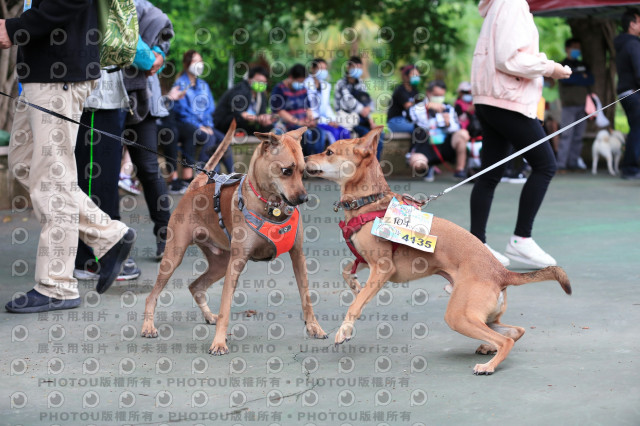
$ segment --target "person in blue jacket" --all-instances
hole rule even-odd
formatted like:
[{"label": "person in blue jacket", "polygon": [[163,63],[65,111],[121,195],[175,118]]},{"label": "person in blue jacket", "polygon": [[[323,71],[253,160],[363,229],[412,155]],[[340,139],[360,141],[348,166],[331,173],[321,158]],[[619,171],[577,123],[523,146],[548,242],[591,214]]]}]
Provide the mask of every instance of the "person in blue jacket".
[{"label": "person in blue jacket", "polygon": [[[171,114],[165,125],[171,130],[168,140],[173,139],[172,143],[167,144],[168,155],[175,158],[177,153],[177,142],[180,142],[184,159],[192,165],[195,161],[195,155],[196,145],[202,145],[197,161],[201,163],[206,163],[218,144],[224,139],[224,134],[214,127],[213,114],[215,110],[215,104],[213,96],[208,84],[203,80],[199,78],[205,70],[205,64],[201,55],[196,50],[189,50],[183,56],[183,71],[175,81],[174,88],[184,92],[185,96],[174,104]],[[178,179],[176,164],[172,164],[172,178],[169,188],[169,193],[185,193],[189,181],[193,178],[193,170],[189,168],[182,168],[182,179]],[[229,173],[233,171],[233,161],[230,147],[225,154],[222,161]]]}]

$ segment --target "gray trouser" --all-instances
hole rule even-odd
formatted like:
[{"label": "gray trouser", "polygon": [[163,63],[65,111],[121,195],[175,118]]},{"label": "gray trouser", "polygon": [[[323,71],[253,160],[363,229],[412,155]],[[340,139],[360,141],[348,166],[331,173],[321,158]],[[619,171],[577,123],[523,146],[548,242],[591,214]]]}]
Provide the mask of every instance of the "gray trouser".
[{"label": "gray trouser", "polygon": [[[560,135],[560,140],[557,155],[557,168],[577,167],[578,159],[581,155],[583,144],[583,137],[586,126],[586,121],[567,130]],[[562,108],[561,129],[585,116],[585,105],[580,106],[568,106]]]}]

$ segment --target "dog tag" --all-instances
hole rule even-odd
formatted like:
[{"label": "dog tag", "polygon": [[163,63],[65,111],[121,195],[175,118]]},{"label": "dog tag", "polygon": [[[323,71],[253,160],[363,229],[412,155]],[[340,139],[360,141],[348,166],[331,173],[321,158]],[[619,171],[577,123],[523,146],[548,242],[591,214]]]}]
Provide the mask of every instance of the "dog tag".
[{"label": "dog tag", "polygon": [[281,215],[281,210],[279,208],[275,207],[276,208],[273,208],[271,213],[272,213],[273,216],[278,217]]},{"label": "dog tag", "polygon": [[284,207],[284,211],[285,215],[289,215],[288,216],[292,215],[295,209],[293,206],[290,206],[288,205]]}]

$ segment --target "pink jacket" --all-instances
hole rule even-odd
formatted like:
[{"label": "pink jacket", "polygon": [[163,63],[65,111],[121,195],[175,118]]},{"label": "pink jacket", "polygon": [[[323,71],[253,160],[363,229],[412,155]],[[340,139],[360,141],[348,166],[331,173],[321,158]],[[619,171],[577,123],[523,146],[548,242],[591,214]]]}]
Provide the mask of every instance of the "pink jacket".
[{"label": "pink jacket", "polygon": [[484,20],[473,56],[471,76],[472,90],[475,104],[484,104],[518,112],[530,118],[536,118],[537,106],[542,93],[543,80],[541,76],[549,76],[553,73],[555,62],[547,59],[545,54],[539,52],[539,35],[526,0],[480,0],[479,11]]}]

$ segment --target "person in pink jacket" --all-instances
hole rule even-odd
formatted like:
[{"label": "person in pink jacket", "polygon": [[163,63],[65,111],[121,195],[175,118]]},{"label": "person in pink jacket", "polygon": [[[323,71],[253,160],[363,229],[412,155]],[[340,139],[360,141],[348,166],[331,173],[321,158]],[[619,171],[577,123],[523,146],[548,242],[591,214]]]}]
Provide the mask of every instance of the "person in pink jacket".
[{"label": "person in pink jacket", "polygon": [[[510,143],[518,151],[546,136],[541,123],[536,119],[537,106],[542,94],[543,78],[564,79],[570,77],[571,71],[558,63],[548,59],[544,53],[539,52],[539,35],[526,0],[480,0],[479,11],[484,20],[473,56],[471,79],[474,104],[483,130],[483,146],[481,157],[483,167],[491,166],[508,155]],[[550,143],[545,143],[527,152],[524,156],[533,169],[522,190],[515,230],[506,247],[506,257],[487,246],[506,267],[510,262],[509,258],[537,268],[556,265],[555,259],[541,249],[531,237],[533,222],[556,170],[556,162]],[[476,180],[471,196],[471,232],[486,244],[486,228],[495,188],[500,181],[504,169],[504,165],[481,176]]]}]

